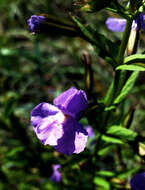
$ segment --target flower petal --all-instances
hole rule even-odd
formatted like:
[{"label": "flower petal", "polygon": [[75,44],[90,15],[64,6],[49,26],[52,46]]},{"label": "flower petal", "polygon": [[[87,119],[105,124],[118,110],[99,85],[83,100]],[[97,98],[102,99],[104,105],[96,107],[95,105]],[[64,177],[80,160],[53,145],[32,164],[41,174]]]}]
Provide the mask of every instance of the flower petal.
[{"label": "flower petal", "polygon": [[145,171],[144,173],[140,173],[136,175],[132,178],[130,182],[130,187],[131,185],[132,190],[144,190],[145,188]]},{"label": "flower petal", "polygon": [[57,97],[54,100],[54,104],[65,113],[74,117],[79,117],[82,111],[83,111],[87,108],[88,104],[88,102],[85,92],[82,90],[77,90],[77,89],[73,87],[71,88],[66,91],[62,93]]},{"label": "flower petal", "polygon": [[117,18],[113,18],[109,17],[106,21],[107,28],[110,30],[114,31],[115,32],[119,32],[124,31],[126,23],[126,20],[124,19]]},{"label": "flower petal", "polygon": [[64,133],[63,128],[63,123],[64,123],[66,118],[65,117],[64,115],[61,111],[59,112],[55,115],[49,116],[41,120],[41,121],[34,130],[35,131],[37,136],[41,141],[44,145],[50,145],[54,146],[58,144],[58,142],[56,141],[62,137]]},{"label": "flower petal", "polygon": [[74,119],[70,118],[69,117],[65,123],[64,122],[63,128],[63,132],[64,132],[62,137],[59,139],[58,139],[57,144],[58,145],[53,147],[58,151],[67,155],[68,155],[72,154],[75,150],[75,146],[74,142],[75,138],[75,123]]},{"label": "flower petal", "polygon": [[56,114],[60,111],[57,107],[52,105],[48,103],[44,103],[46,102],[42,103],[41,103],[35,107],[34,108],[31,113],[31,124],[35,127],[40,123],[42,119],[51,115],[55,115]]},{"label": "flower petal", "polygon": [[58,150],[58,151],[67,155],[69,155],[73,153],[79,153],[83,151],[86,145],[87,138],[88,136],[86,130],[83,129],[81,125],[77,123],[77,121],[72,118],[68,118],[66,122],[63,127],[64,135],[57,141],[58,145],[53,147]]},{"label": "flower petal", "polygon": [[78,153],[77,154],[83,151],[86,146],[87,141],[88,137],[88,134],[86,130],[84,129],[83,128],[79,123],[75,124],[77,125],[76,128],[77,126],[77,130],[75,134],[75,149],[74,153]]}]

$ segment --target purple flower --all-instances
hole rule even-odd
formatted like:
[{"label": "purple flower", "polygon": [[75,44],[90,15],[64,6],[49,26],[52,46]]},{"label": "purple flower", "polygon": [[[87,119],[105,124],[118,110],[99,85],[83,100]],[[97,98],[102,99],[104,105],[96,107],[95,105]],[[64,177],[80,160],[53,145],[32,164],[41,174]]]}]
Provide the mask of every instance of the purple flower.
[{"label": "purple flower", "polygon": [[[120,32],[124,31],[126,23],[126,19],[117,18],[113,18],[109,17],[106,21],[106,24],[108,29],[113,31],[116,32]],[[141,12],[135,21],[133,21],[133,26],[132,24],[133,29],[135,26],[138,30],[141,29],[145,30],[145,25],[144,21],[145,19],[145,15],[142,13]]]},{"label": "purple flower", "polygon": [[60,182],[62,178],[62,176],[59,170],[59,168],[61,168],[60,164],[57,164],[53,165],[53,173],[51,177],[50,178],[51,181],[54,182]]},{"label": "purple flower", "polygon": [[136,175],[131,179],[130,184],[132,190],[144,190],[145,188],[145,171],[144,173],[140,173]]},{"label": "purple flower", "polygon": [[41,141],[44,145],[49,145],[54,146],[55,149],[64,154],[69,155],[73,153],[77,153],[77,154],[83,151],[86,145],[86,144],[88,136],[87,130],[83,129],[82,125],[78,123],[78,120],[82,113],[87,107],[88,105],[88,101],[85,92],[81,90],[77,90],[77,89],[73,87],[62,93],[57,97],[54,100],[54,105],[52,105],[48,103],[41,103],[34,108],[31,113],[31,122],[33,126],[33,128],[37,136]]},{"label": "purple flower", "polygon": [[91,126],[86,126],[85,128],[88,133],[88,135],[87,148],[91,151],[93,149],[95,142],[95,135],[93,130]]},{"label": "purple flower", "polygon": [[32,15],[30,19],[28,21],[29,30],[32,32],[37,33],[39,33],[42,28],[43,30],[44,24],[44,23],[46,20],[47,19],[43,16]]},{"label": "purple flower", "polygon": [[86,129],[88,133],[88,136],[91,138],[95,136],[94,132],[91,126],[86,126]]},{"label": "purple flower", "polygon": [[109,17],[106,21],[106,24],[109,30],[111,30],[115,32],[119,32],[124,31],[126,23],[126,20],[124,19],[117,18],[113,18]]}]

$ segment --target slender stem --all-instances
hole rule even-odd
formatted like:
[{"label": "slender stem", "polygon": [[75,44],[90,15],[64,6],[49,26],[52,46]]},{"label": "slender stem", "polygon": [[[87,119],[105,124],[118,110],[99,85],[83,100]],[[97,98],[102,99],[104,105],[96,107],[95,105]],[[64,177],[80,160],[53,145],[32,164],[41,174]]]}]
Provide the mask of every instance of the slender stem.
[{"label": "slender stem", "polygon": [[[118,65],[122,64],[123,62],[125,52],[128,42],[131,30],[132,24],[132,20],[133,22],[132,18],[129,18],[127,21],[124,33],[123,32],[123,37],[119,50],[117,58],[117,61]],[[114,89],[111,102],[112,105],[112,102],[117,95],[119,94],[120,90],[122,87],[123,86],[126,73],[127,72],[122,71],[124,72],[120,71],[116,71],[115,74],[114,85]]]},{"label": "slender stem", "polygon": [[[116,96],[120,91],[120,87],[125,83],[123,82],[126,74],[124,73],[126,72],[117,71],[116,70],[115,75],[113,86],[113,89],[111,90],[111,94],[108,90],[107,94],[110,96],[107,96],[107,100],[106,105],[111,105],[113,101]],[[129,38],[132,25],[133,18],[132,20],[132,18],[128,18],[126,25],[125,30],[123,34],[122,42],[121,43],[117,57],[117,64],[119,65],[123,63],[124,56],[125,52],[128,42]]]},{"label": "slender stem", "polygon": [[[122,42],[121,43],[118,54],[117,59],[118,66],[119,65],[123,63],[123,61],[125,52],[128,42],[128,40],[129,38],[132,25],[132,23],[133,19],[131,18],[130,17],[127,21],[124,33],[123,34]],[[126,72],[122,71],[116,71],[115,74],[114,84],[114,88],[112,92],[111,97],[109,99],[109,104],[110,106],[117,95],[118,95],[124,83],[125,77],[126,79],[125,75],[126,77]],[[110,117],[111,112],[109,110],[108,112],[104,114],[104,119],[102,123],[102,127],[105,128],[106,128],[107,123]]]},{"label": "slender stem", "polygon": [[127,21],[124,33],[123,32],[123,36],[122,41],[120,46],[119,51],[117,58],[117,62],[119,66],[121,63],[122,65],[123,61],[124,56],[128,41],[129,38],[132,25],[132,23],[133,19],[131,18],[130,17]]}]

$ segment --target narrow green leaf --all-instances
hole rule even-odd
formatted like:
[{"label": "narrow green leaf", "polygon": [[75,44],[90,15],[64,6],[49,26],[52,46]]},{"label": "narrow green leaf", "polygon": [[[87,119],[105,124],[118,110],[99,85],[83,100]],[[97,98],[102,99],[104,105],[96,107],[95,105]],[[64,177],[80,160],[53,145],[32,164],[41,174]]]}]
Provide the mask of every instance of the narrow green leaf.
[{"label": "narrow green leaf", "polygon": [[104,101],[104,104],[108,105],[111,101],[112,100],[112,96],[114,89],[114,81],[113,81],[110,86],[105,97],[103,103]]},{"label": "narrow green leaf", "polygon": [[124,142],[122,140],[112,137],[104,135],[102,136],[102,140],[108,143],[117,144],[124,144]]},{"label": "narrow green leaf", "polygon": [[120,139],[132,141],[137,137],[137,133],[129,129],[124,128],[120,126],[114,126],[110,127],[107,131],[106,134],[111,135],[113,135],[115,137],[119,137]]},{"label": "narrow green leaf", "polygon": [[112,177],[116,174],[115,173],[111,171],[101,170],[102,171],[97,171],[96,174],[97,175],[108,177]]},{"label": "narrow green leaf", "polygon": [[124,64],[138,63],[145,63],[145,54],[133,54],[135,55],[131,55],[125,58],[124,60]]},{"label": "narrow green leaf", "polygon": [[92,33],[89,33],[91,32],[87,29],[88,28],[84,26],[77,18],[73,16],[72,18],[73,20],[77,25],[85,36],[90,40],[96,44],[98,44],[97,40],[94,39]]},{"label": "narrow green leaf", "polygon": [[126,97],[133,87],[137,77],[139,73],[139,71],[134,71],[129,78],[122,89],[120,93],[114,101],[114,104],[118,104],[119,103]]},{"label": "narrow green leaf", "polygon": [[94,183],[105,190],[110,190],[110,185],[108,181],[103,178],[99,177],[95,177],[94,179]]},{"label": "narrow green leaf", "polygon": [[145,71],[145,64],[138,65],[136,64],[133,64],[129,65],[121,65],[116,68],[116,70],[124,70],[137,71]]},{"label": "narrow green leaf", "polygon": [[116,106],[112,105],[112,106],[107,107],[103,110],[106,111],[110,111],[116,109]]},{"label": "narrow green leaf", "polygon": [[115,146],[111,144],[112,145],[107,145],[107,146],[99,150],[98,153],[99,156],[102,156],[108,153],[108,151],[109,151]]}]

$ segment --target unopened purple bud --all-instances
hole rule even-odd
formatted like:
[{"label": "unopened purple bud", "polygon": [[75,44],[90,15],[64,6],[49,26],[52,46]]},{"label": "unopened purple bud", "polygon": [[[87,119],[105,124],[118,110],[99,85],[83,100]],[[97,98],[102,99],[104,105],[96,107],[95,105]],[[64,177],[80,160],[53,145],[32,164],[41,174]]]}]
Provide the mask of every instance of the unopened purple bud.
[{"label": "unopened purple bud", "polygon": [[132,190],[145,190],[145,172],[141,173],[140,173],[136,175],[131,179],[130,184]]},{"label": "unopened purple bud", "polygon": [[40,33],[41,29],[43,29],[44,25],[44,23],[46,20],[47,19],[43,16],[32,15],[30,19],[28,21],[29,30],[32,32],[36,33]]},{"label": "unopened purple bud", "polygon": [[141,29],[145,30],[145,22],[144,24],[145,17],[143,13],[142,14],[141,12],[135,21],[137,25],[137,29]]}]

